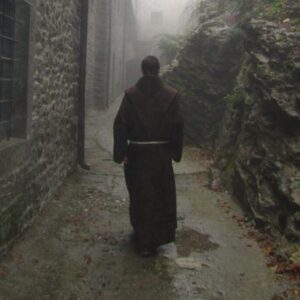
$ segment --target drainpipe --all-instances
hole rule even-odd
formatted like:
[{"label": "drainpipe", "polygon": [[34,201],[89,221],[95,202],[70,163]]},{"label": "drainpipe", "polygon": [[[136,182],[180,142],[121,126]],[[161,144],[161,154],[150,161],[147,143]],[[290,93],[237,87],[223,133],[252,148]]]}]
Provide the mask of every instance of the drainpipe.
[{"label": "drainpipe", "polygon": [[89,0],[81,0],[81,18],[80,41],[80,65],[79,92],[78,115],[78,163],[80,167],[89,171],[90,167],[85,162],[85,96],[86,74],[87,45],[88,21],[88,4]]}]

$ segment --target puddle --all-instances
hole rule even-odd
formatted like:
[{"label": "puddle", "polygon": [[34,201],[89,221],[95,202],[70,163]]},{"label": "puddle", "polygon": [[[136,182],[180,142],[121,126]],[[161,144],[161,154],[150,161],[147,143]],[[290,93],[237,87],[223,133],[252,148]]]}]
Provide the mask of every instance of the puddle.
[{"label": "puddle", "polygon": [[209,250],[213,250],[219,247],[219,245],[215,243],[214,243],[210,240],[210,236],[206,234],[203,234],[197,231],[190,228],[184,227],[184,228],[178,231],[177,230],[176,241],[177,251],[179,256],[187,257],[188,256],[193,252],[204,252]]}]

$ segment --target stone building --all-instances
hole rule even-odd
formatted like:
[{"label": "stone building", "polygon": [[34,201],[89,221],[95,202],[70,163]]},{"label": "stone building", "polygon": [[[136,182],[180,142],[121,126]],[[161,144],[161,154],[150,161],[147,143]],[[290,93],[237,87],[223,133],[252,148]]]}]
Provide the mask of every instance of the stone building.
[{"label": "stone building", "polygon": [[136,57],[136,27],[135,18],[133,10],[132,0],[89,0],[89,17],[87,69],[87,83],[86,92],[88,103],[101,109],[108,107],[111,102],[123,92],[124,88],[134,80],[130,78],[136,76],[131,69],[131,61]]},{"label": "stone building", "polygon": [[[104,107],[121,91],[124,86],[127,59],[134,53],[134,47],[131,43],[134,39],[134,31],[129,32],[129,26],[134,27],[134,22],[131,1],[123,0],[112,1],[98,0],[90,0],[89,22],[87,23],[86,2],[81,0],[0,0],[0,7],[0,253],[4,250],[26,227],[48,199],[52,196],[65,177],[76,168],[80,141],[80,122],[82,111],[79,106],[86,87],[86,98]],[[81,34],[87,26],[89,30],[87,36],[89,43],[87,58],[87,67],[85,72],[85,34]],[[82,78],[86,76],[86,86]],[[131,18],[129,23],[124,19]]]},{"label": "stone building", "polygon": [[1,59],[0,70],[0,218],[0,250],[22,231],[45,202],[53,193],[68,173],[74,170],[77,158],[76,135],[76,104],[78,100],[79,72],[80,20],[80,0],[53,0],[49,1],[41,0],[34,1],[8,0],[1,0],[0,5],[0,55]]}]

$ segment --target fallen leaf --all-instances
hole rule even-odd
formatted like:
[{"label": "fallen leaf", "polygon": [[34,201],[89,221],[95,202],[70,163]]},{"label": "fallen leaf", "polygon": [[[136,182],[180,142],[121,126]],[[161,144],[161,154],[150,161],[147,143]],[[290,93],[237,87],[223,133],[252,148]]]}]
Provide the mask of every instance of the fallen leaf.
[{"label": "fallen leaf", "polygon": [[283,292],[284,297],[288,298],[286,297],[288,297],[288,292],[286,291]]},{"label": "fallen leaf", "polygon": [[293,295],[296,296],[300,296],[300,290],[298,290],[294,289],[293,291]]},{"label": "fallen leaf", "polygon": [[90,255],[85,255],[84,258],[84,262],[85,260],[86,264],[90,264],[92,261],[92,259]]},{"label": "fallen leaf", "polygon": [[77,273],[77,277],[82,278],[86,276],[87,274],[83,272],[79,273]]},{"label": "fallen leaf", "polygon": [[280,296],[276,295],[274,296],[273,296],[271,300],[284,300],[284,298]]},{"label": "fallen leaf", "polygon": [[300,272],[300,263],[295,263],[297,264],[291,264],[287,266],[286,270],[292,272]]},{"label": "fallen leaf", "polygon": [[24,258],[22,254],[17,254],[15,257],[16,261],[19,263],[24,263]]},{"label": "fallen leaf", "polygon": [[8,273],[4,271],[0,271],[0,279],[5,279],[3,278],[7,277]]}]

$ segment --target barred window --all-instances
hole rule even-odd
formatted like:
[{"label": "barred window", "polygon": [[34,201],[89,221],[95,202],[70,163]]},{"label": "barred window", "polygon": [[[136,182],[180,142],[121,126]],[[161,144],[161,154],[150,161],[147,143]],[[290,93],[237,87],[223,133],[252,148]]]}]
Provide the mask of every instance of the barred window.
[{"label": "barred window", "polygon": [[26,113],[28,66],[28,53],[30,17],[30,6],[27,1],[15,0],[0,0],[0,140],[8,139],[12,137],[24,137],[26,129]]}]

